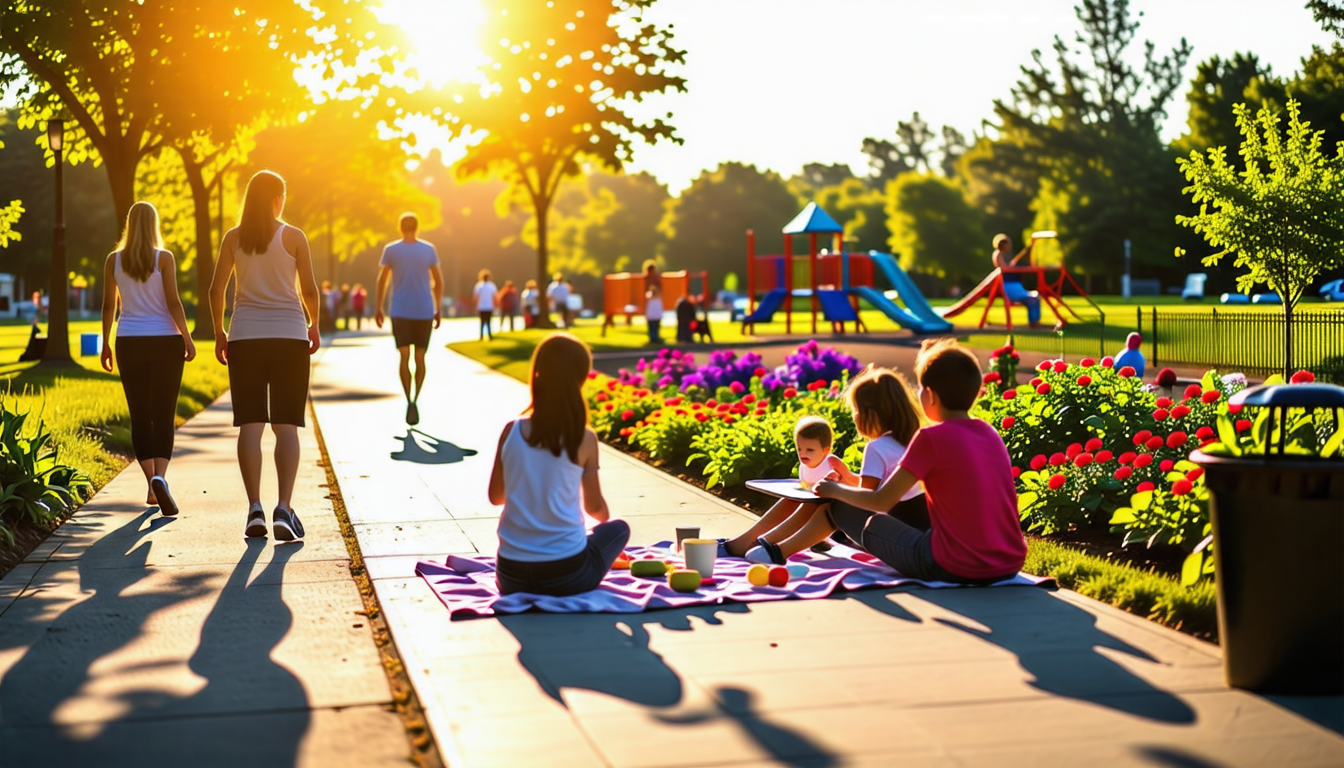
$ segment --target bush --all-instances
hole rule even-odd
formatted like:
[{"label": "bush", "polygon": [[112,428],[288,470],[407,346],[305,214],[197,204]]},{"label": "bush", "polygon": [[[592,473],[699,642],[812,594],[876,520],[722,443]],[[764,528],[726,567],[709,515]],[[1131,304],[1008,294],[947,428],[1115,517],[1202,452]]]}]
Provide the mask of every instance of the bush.
[{"label": "bush", "polygon": [[89,486],[88,478],[81,472],[58,462],[57,453],[51,442],[51,432],[45,423],[40,421],[29,433],[24,434],[30,412],[20,413],[8,397],[0,399],[0,538],[8,547],[14,544],[14,527],[24,519],[40,527],[54,523],[80,499]]}]

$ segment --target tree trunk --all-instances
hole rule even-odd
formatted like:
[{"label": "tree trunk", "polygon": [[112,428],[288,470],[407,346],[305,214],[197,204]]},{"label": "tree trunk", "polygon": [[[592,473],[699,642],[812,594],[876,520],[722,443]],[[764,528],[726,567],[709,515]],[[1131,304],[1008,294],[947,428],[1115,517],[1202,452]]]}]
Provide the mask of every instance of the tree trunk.
[{"label": "tree trunk", "polygon": [[127,155],[107,153],[103,156],[112,198],[118,237],[122,233],[130,207],[135,201],[135,176],[139,158],[132,149]]},{"label": "tree trunk", "polygon": [[192,338],[198,340],[214,340],[213,326],[206,310],[214,270],[212,220],[210,208],[211,197],[209,187],[205,184],[203,164],[196,163],[192,149],[179,147],[178,151],[182,159],[185,173],[192,194],[194,223],[195,227],[197,304]]},{"label": "tree trunk", "polygon": [[549,301],[546,295],[546,288],[550,283],[547,230],[548,209],[551,201],[548,197],[537,195],[532,196],[537,226],[537,244],[536,248],[538,277],[539,303],[542,308],[534,323],[535,328],[551,329],[556,327],[550,318]]},{"label": "tree trunk", "polygon": [[1283,375],[1286,381],[1291,377],[1293,365],[1293,316],[1295,303],[1286,293],[1282,296],[1283,300],[1285,327],[1285,338]]}]

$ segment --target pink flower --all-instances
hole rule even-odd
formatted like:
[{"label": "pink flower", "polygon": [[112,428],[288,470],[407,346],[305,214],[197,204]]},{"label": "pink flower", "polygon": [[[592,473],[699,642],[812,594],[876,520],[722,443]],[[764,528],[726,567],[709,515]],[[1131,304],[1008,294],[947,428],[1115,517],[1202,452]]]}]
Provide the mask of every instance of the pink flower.
[{"label": "pink flower", "polygon": [[1127,479],[1131,476],[1133,471],[1131,467],[1127,466],[1121,466],[1113,473],[1113,477],[1118,480],[1123,480]]},{"label": "pink flower", "polygon": [[1221,392],[1212,389],[1201,392],[1201,401],[1206,404],[1211,404],[1220,400],[1222,396]]},{"label": "pink flower", "polygon": [[1290,377],[1290,383],[1294,384],[1311,383],[1315,382],[1315,376],[1311,371],[1305,370],[1299,370]]},{"label": "pink flower", "polygon": [[1088,368],[1092,367],[1096,364],[1096,360],[1090,357],[1086,357],[1081,360],[1079,364],[1081,367]]},{"label": "pink flower", "polygon": [[1066,477],[1062,474],[1056,473],[1048,481],[1049,488],[1052,490],[1057,490],[1066,484]]},{"label": "pink flower", "polygon": [[1047,465],[1048,461],[1044,455],[1037,455],[1031,459],[1030,464],[1031,469],[1035,471],[1039,471]]},{"label": "pink flower", "polygon": [[745,391],[745,387],[742,383],[737,381],[733,381],[730,385],[730,390],[735,394],[740,394]]},{"label": "pink flower", "polygon": [[1156,487],[1154,483],[1145,481],[1140,483],[1137,487],[1137,492],[1153,491]]},{"label": "pink flower", "polygon": [[1134,368],[1130,366],[1124,366],[1118,371],[1118,375],[1123,378],[1129,378],[1135,376],[1136,372]]},{"label": "pink flower", "polygon": [[1047,382],[1042,382],[1036,389],[1037,393],[1043,395],[1050,393],[1051,389],[1051,385]]},{"label": "pink flower", "polygon": [[1087,375],[1080,375],[1077,380],[1077,384],[1080,386],[1085,387],[1089,386],[1092,382],[1092,378]]},{"label": "pink flower", "polygon": [[1188,494],[1192,490],[1193,484],[1188,480],[1183,478],[1178,480],[1177,480],[1172,484],[1171,491],[1172,495],[1181,496]]},{"label": "pink flower", "polygon": [[1002,428],[1006,430],[1011,428],[1015,422],[1015,418],[1011,416],[1007,416],[1002,419],[1001,424]]},{"label": "pink flower", "polygon": [[1003,392],[1002,398],[1006,400],[1010,400],[1014,399],[1017,395],[1017,391],[1014,389],[1010,389]]}]

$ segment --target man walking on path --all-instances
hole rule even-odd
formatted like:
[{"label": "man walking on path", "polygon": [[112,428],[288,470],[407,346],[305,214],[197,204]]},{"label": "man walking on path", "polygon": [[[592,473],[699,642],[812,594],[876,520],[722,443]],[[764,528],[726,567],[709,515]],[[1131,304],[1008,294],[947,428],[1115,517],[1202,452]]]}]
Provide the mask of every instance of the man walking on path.
[{"label": "man walking on path", "polygon": [[[392,288],[391,309],[392,331],[400,356],[400,379],[408,403],[405,418],[408,425],[416,425],[419,420],[417,402],[425,377],[425,354],[433,328],[438,328],[441,321],[442,277],[439,259],[433,246],[417,238],[418,221],[414,214],[406,213],[400,219],[402,239],[386,246],[381,257],[377,287],[375,321],[378,328],[383,327],[386,296],[389,281]],[[416,369],[414,387],[412,391],[410,354],[414,345]]]}]

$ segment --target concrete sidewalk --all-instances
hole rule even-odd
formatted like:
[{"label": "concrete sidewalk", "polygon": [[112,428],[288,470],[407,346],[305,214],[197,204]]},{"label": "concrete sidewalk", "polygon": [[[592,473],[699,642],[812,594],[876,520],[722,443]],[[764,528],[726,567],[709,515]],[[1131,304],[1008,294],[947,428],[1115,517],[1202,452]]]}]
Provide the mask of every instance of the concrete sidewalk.
[{"label": "concrete sidewalk", "polygon": [[[412,569],[417,558],[494,551],[498,511],[487,502],[485,489],[500,429],[528,402],[525,387],[442,348],[441,341],[469,327],[448,323],[435,339],[419,429],[407,430],[390,338],[349,334],[327,349],[315,372],[313,395],[325,441],[382,607],[445,760],[450,766],[861,766],[865,765],[1000,766],[1010,765],[1337,766],[1344,764],[1344,738],[1289,709],[1314,709],[1317,719],[1340,726],[1341,699],[1269,701],[1223,687],[1218,648],[1069,592],[1024,588],[866,592],[825,600],[730,605],[625,615],[528,615],[450,622],[445,608]],[[734,534],[750,521],[743,512],[613,450],[604,449],[602,479],[614,514],[630,521],[637,544],[670,538],[676,525],[699,524],[707,537]]]},{"label": "concrete sidewalk", "polygon": [[[243,538],[246,504],[236,462],[228,395],[179,429],[176,455],[169,476],[181,515],[166,519],[144,505],[145,486],[139,467],[131,465],[0,583],[0,766],[277,766],[405,766],[412,751],[401,719],[392,709],[389,685],[349,568],[350,560],[326,491],[326,477],[312,428],[301,430],[303,456],[294,503],[308,529],[305,542],[285,545]],[[274,500],[275,482],[269,465],[263,483],[264,497]]]}]

